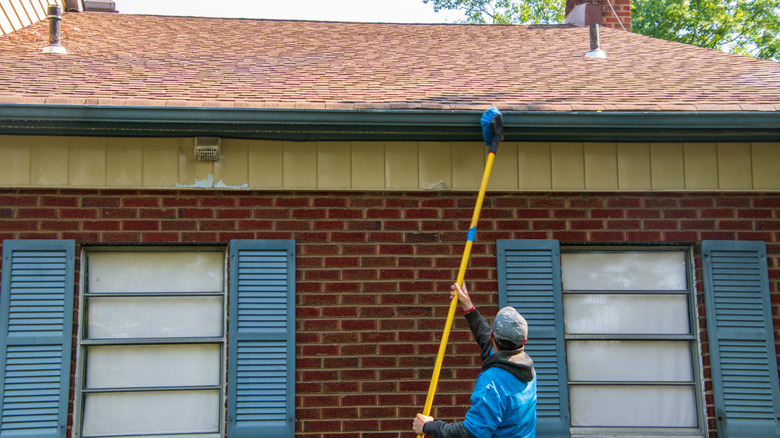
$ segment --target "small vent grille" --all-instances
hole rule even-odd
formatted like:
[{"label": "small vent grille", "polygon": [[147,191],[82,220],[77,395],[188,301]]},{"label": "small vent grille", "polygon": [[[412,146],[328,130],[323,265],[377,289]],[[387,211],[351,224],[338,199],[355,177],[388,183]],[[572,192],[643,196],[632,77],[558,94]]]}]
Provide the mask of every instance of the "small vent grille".
[{"label": "small vent grille", "polygon": [[221,139],[217,137],[196,137],[194,145],[194,156],[197,160],[204,161],[218,161],[221,156]]}]

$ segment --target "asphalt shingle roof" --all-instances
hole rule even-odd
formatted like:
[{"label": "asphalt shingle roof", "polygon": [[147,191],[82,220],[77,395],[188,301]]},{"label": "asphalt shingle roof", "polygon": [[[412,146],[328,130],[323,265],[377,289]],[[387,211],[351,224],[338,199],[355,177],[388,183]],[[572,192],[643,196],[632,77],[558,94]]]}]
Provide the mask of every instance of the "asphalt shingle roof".
[{"label": "asphalt shingle roof", "polygon": [[47,45],[47,22],[39,23],[0,38],[0,103],[256,108],[481,110],[492,104],[508,111],[780,111],[780,64],[661,40],[610,28],[601,28],[602,47],[609,58],[593,59],[584,57],[589,48],[589,29],[565,25],[431,25],[287,21],[131,15],[81,12],[64,14],[62,28],[67,55],[41,54],[41,48]]}]

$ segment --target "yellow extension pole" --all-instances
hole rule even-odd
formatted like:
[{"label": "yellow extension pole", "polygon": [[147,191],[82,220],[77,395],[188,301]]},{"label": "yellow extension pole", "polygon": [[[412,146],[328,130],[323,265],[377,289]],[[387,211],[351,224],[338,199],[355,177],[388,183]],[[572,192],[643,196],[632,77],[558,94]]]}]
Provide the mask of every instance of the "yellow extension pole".
[{"label": "yellow extension pole", "polygon": [[[482,179],[469,230],[468,238],[465,246],[456,282],[462,286],[471,250],[475,236],[477,225],[489,178],[495,156],[495,152],[490,151],[488,155]],[[441,368],[458,301],[457,293],[451,301],[436,361],[423,412],[424,415],[429,416],[431,410]],[[417,438],[423,438],[422,433]]]}]

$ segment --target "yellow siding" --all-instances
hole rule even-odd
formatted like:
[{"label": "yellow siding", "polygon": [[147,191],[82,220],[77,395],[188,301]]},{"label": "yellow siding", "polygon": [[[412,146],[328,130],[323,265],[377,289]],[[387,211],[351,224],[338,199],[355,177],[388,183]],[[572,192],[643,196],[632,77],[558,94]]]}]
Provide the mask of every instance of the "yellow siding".
[{"label": "yellow siding", "polygon": [[75,137],[70,139],[68,180],[70,185],[88,187],[101,187],[106,185],[106,139],[95,137]]},{"label": "yellow siding", "polygon": [[651,182],[650,145],[642,143],[635,144],[631,143],[618,143],[617,148],[618,182],[618,190],[648,190],[652,187]]},{"label": "yellow siding", "polygon": [[141,187],[143,184],[143,139],[137,138],[108,138],[106,148],[106,187]]},{"label": "yellow siding", "polygon": [[684,164],[683,145],[676,143],[659,143],[650,145],[651,175],[651,182],[653,190],[679,190],[684,189]]},{"label": "yellow siding", "polygon": [[317,157],[317,142],[304,143],[290,142],[283,142],[283,187],[294,189],[311,188],[309,189],[317,188]]},{"label": "yellow siding", "polygon": [[275,189],[283,187],[284,157],[284,146],[282,142],[278,141],[270,141],[248,140],[248,159],[249,187],[259,187]]},{"label": "yellow siding", "polygon": [[411,142],[387,142],[385,148],[385,188],[390,190],[401,189],[419,189],[419,169],[418,144]]},{"label": "yellow siding", "polygon": [[143,187],[154,188],[177,187],[179,175],[179,139],[175,138],[153,138],[144,140],[143,147]]},{"label": "yellow siding", "polygon": [[752,160],[753,182],[753,188],[757,190],[777,190],[780,186],[780,144],[774,143],[752,143]]},{"label": "yellow siding", "polygon": [[685,188],[693,190],[713,190],[718,188],[718,168],[717,145],[713,143],[686,143],[684,146],[684,166]]},{"label": "yellow siding", "polygon": [[[518,186],[519,182],[518,177],[519,168],[518,164],[518,143],[511,143],[507,142],[499,145],[498,151],[494,159],[489,181],[488,188],[492,190],[515,190]],[[487,148],[483,146],[486,155],[487,157]],[[478,166],[479,162],[474,164]],[[484,167],[482,172],[484,174]]]},{"label": "yellow siding", "polygon": [[450,143],[427,142],[419,144],[419,187],[424,189],[433,190],[446,190],[452,188],[452,149]]},{"label": "yellow siding", "polygon": [[317,152],[317,188],[324,189],[347,189],[351,188],[351,146],[349,142],[319,142]]},{"label": "yellow siding", "polygon": [[551,147],[549,143],[520,143],[518,147],[518,161],[519,187],[527,188],[529,190],[550,190],[552,186]]},{"label": "yellow siding", "polygon": [[70,186],[68,178],[69,172],[68,161],[69,163],[69,146],[67,137],[35,137],[31,139],[30,148],[31,169],[30,178],[30,184],[34,186],[41,186],[45,187],[58,186]]},{"label": "yellow siding", "polygon": [[719,143],[717,148],[718,154],[718,177],[721,183],[720,188],[730,190],[748,190],[752,188],[751,162],[750,151],[751,145],[748,143]]},{"label": "yellow siding", "polygon": [[616,190],[618,186],[617,145],[613,143],[586,143],[584,146],[585,180],[585,185],[588,190]]},{"label": "yellow siding", "polygon": [[351,164],[352,174],[351,187],[369,189],[383,189],[385,186],[385,146],[384,142],[352,142]]},{"label": "yellow siding", "polygon": [[[222,139],[222,157],[216,162],[195,160],[193,138],[130,138],[19,136],[0,136],[0,161],[5,169],[0,174],[0,187],[140,188],[203,188],[293,190],[477,190],[483,174],[487,150],[481,142],[291,142],[236,139]],[[492,170],[488,191],[699,191],[780,190],[780,143],[583,143],[507,142],[500,145]]]},{"label": "yellow siding", "polygon": [[0,162],[4,166],[0,174],[0,186],[22,186],[30,184],[30,165],[31,161],[30,152],[30,137],[20,136],[6,136],[0,144]]},{"label": "yellow siding", "polygon": [[221,143],[221,159],[213,164],[214,178],[215,186],[229,188],[248,188],[249,169],[248,150],[248,140],[238,139],[223,139]]},{"label": "yellow siding", "polygon": [[567,191],[572,190],[576,191],[585,189],[584,170],[584,152],[582,143],[552,143],[551,148],[552,178],[552,183],[553,189]]}]

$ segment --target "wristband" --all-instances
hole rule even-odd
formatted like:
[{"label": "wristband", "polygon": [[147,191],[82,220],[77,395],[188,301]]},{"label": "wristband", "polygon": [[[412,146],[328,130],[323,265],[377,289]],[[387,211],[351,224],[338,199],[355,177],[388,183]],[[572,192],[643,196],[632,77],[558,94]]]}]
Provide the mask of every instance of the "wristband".
[{"label": "wristband", "polygon": [[475,306],[472,305],[471,308],[465,311],[464,310],[464,315],[469,313],[475,310]]}]

